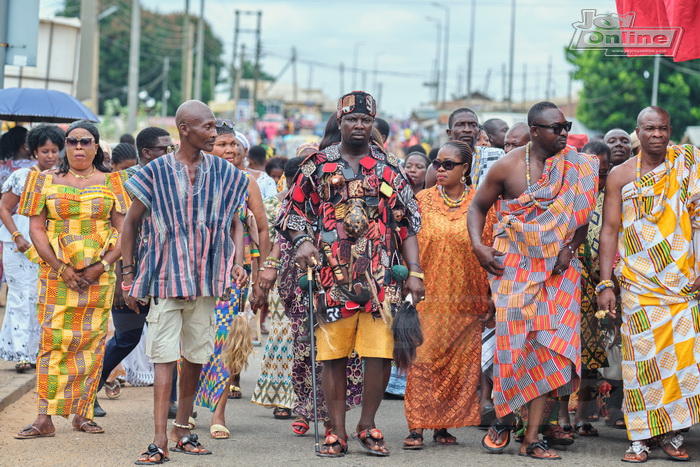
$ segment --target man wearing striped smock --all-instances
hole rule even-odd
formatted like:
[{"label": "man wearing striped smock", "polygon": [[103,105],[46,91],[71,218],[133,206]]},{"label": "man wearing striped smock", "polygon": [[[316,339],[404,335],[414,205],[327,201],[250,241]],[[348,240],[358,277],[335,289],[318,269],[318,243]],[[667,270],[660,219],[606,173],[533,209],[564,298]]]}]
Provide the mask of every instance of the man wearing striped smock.
[{"label": "man wearing striped smock", "polygon": [[[188,421],[201,368],[213,352],[215,331],[214,308],[217,298],[226,295],[232,276],[242,284],[248,279],[242,267],[242,229],[235,213],[243,201],[248,182],[244,174],[226,161],[210,154],[216,138],[216,120],[210,109],[200,101],[188,101],[181,105],[175,116],[180,138],[180,149],[148,163],[125,184],[132,197],[134,209],[129,211],[124,223],[123,268],[125,300],[134,311],[138,310],[136,299],[151,302],[147,321],[149,328],[146,344],[146,353],[155,365],[154,400],[155,438],[136,463],[160,463],[168,458],[168,437],[175,443],[174,451],[200,455],[209,453],[191,432]],[[174,365],[182,357],[183,363],[180,376],[178,412],[171,431],[166,435],[167,417]],[[138,248],[136,244],[136,231],[140,224],[141,228]],[[139,262],[135,267],[133,261],[137,247]],[[234,246],[234,232],[240,233]]]}]

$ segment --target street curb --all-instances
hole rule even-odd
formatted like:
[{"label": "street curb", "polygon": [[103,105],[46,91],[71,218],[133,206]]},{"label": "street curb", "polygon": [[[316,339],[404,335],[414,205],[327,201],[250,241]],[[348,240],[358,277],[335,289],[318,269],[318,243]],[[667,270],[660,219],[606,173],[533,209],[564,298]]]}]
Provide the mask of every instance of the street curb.
[{"label": "street curb", "polygon": [[33,388],[36,386],[36,374],[29,374],[27,375],[20,375],[17,377],[12,379],[10,383],[0,387],[0,412],[10,405],[15,402]]}]

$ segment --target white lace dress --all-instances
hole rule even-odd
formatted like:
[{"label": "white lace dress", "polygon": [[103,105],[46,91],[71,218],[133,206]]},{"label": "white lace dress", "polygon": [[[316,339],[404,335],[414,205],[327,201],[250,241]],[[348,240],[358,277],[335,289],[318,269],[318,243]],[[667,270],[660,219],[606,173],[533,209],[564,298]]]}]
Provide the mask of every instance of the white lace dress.
[{"label": "white lace dress", "polygon": [[[30,261],[24,254],[17,251],[10,232],[3,225],[0,229],[0,240],[3,245],[2,261],[8,286],[7,302],[4,317],[0,331],[0,359],[13,362],[28,361],[36,364],[40,334],[40,326],[38,321],[36,308],[37,296],[38,265]],[[16,195],[21,196],[27,176],[30,170],[25,168],[12,172],[2,186],[2,194],[11,191]],[[29,218],[14,213],[13,219],[19,232],[21,232],[25,239],[29,240]]]}]

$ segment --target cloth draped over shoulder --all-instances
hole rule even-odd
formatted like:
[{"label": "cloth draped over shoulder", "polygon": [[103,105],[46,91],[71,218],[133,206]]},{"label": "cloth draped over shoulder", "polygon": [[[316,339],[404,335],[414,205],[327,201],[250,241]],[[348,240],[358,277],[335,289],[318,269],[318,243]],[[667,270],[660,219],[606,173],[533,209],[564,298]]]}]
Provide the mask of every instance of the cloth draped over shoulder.
[{"label": "cloth draped over shoulder", "polygon": [[205,153],[201,162],[198,166],[195,181],[191,183],[187,166],[181,163],[170,153],[151,162],[133,175],[126,183],[129,193],[143,203],[150,212],[142,223],[137,255],[139,259],[130,295],[140,298],[152,297],[165,298],[183,297],[192,298],[203,296],[222,297],[229,286],[234,260],[234,246],[230,231],[234,215],[243,202],[248,185],[247,177],[227,161]]},{"label": "cloth draped over shoulder", "polygon": [[502,276],[489,275],[496,311],[496,352],[494,364],[494,401],[498,416],[507,415],[538,396],[552,392],[555,397],[569,394],[577,388],[581,366],[579,325],[581,265],[575,255],[565,273],[554,274],[553,269],[559,253],[572,239],[577,229],[587,224],[596,202],[598,171],[598,158],[578,153],[574,148],[568,147],[546,160],[541,178],[516,199],[498,201],[496,208],[498,221],[494,229],[494,248],[505,255],[496,257],[505,269]]},{"label": "cloth draped over shoulder", "polygon": [[[700,312],[697,295],[689,292],[699,273],[697,264],[700,245],[700,151],[692,145],[670,146],[665,155],[672,168],[667,180],[665,164],[661,164],[637,180],[622,187],[622,213],[618,244],[619,260],[615,271],[621,287],[623,322],[621,329],[622,345],[622,370],[624,385],[624,410],[630,440],[640,440],[689,427],[700,422]],[[667,193],[665,203],[663,194],[666,189]]]}]

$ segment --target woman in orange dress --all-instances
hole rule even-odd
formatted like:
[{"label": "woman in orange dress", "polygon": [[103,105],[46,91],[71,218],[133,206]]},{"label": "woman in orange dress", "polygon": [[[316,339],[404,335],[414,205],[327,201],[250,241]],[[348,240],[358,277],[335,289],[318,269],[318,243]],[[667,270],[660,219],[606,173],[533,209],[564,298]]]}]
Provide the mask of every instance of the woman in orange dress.
[{"label": "woman in orange dress", "polygon": [[[450,141],[441,148],[436,159],[432,164],[437,174],[437,186],[418,192],[416,197],[421,210],[422,228],[418,235],[420,250],[420,264],[425,275],[426,300],[417,306],[425,339],[423,345],[417,348],[417,359],[408,372],[405,399],[405,412],[410,434],[404,441],[404,449],[422,449],[424,429],[434,429],[434,442],[444,445],[457,444],[457,440],[446,429],[480,424],[480,412],[477,394],[480,374],[481,354],[481,336],[483,324],[494,310],[488,296],[489,289],[487,275],[477,267],[478,261],[473,253],[466,225],[467,211],[476,190],[470,188],[471,147],[459,141]],[[487,222],[494,223],[496,218],[491,214]]]}]

